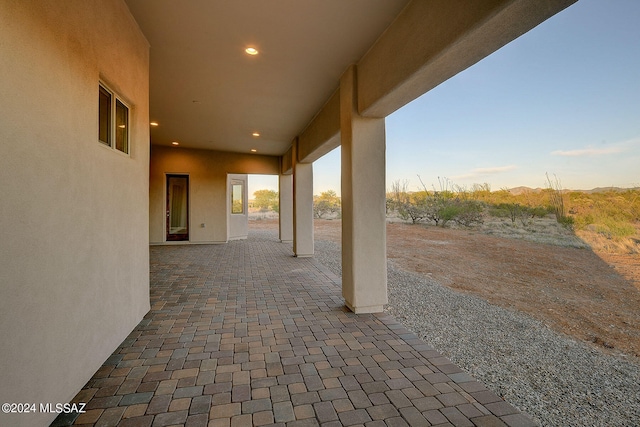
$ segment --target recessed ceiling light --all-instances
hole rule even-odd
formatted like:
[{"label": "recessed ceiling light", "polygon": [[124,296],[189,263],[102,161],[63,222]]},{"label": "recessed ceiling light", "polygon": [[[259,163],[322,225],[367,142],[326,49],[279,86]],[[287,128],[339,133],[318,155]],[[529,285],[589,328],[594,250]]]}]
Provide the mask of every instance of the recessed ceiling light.
[{"label": "recessed ceiling light", "polygon": [[180,144],[176,141],[173,141],[171,144],[175,146],[177,146]]},{"label": "recessed ceiling light", "polygon": [[154,121],[155,122],[150,122],[150,126],[158,126],[158,123]]},{"label": "recessed ceiling light", "polygon": [[254,56],[258,54],[259,53],[258,50],[253,47],[249,47],[245,49],[245,52],[250,55]]},{"label": "recessed ceiling light", "polygon": [[261,136],[260,135],[260,133],[258,132],[254,132],[253,131],[252,136],[257,137]]},{"label": "recessed ceiling light", "polygon": [[250,151],[254,153],[257,152],[257,149],[251,149]]}]

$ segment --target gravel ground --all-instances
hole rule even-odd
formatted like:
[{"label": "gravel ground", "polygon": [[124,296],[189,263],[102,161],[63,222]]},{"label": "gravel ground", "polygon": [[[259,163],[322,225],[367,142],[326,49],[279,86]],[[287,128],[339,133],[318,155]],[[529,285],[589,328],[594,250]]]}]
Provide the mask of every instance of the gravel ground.
[{"label": "gravel ground", "polygon": [[[527,413],[543,426],[640,426],[640,362],[636,359],[611,356],[550,330],[542,323],[524,314],[494,306],[476,297],[462,294],[440,285],[427,277],[402,270],[389,261],[388,268],[389,313],[451,360],[522,411]],[[337,275],[341,276],[340,247],[332,241],[315,240],[315,258]]]}]

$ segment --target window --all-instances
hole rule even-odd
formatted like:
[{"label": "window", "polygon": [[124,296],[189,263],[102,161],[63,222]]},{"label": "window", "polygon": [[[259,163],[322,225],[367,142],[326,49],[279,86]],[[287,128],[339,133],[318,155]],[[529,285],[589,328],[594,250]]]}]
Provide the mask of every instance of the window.
[{"label": "window", "polygon": [[244,203],[243,184],[235,180],[232,184],[231,214],[244,214]]},{"label": "window", "polygon": [[99,141],[111,147],[110,127],[111,119],[111,93],[101,86],[99,88]]},{"label": "window", "polygon": [[98,136],[99,142],[107,146],[127,154],[129,153],[129,107],[111,91],[101,84],[99,86],[99,123]]},{"label": "window", "polygon": [[128,153],[128,120],[129,110],[120,100],[116,100],[116,149],[125,153]]}]

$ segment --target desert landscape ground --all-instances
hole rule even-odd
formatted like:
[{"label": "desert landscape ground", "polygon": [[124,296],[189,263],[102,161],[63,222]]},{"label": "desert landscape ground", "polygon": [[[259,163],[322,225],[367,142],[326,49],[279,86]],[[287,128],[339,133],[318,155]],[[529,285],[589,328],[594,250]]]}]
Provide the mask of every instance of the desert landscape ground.
[{"label": "desert landscape ground", "polygon": [[[480,227],[465,229],[447,228],[393,221],[387,223],[387,257],[405,270],[428,276],[439,283],[459,291],[476,295],[493,304],[526,313],[543,322],[551,328],[594,346],[605,352],[623,355],[635,359],[640,356],[640,254],[614,254],[595,251],[569,230],[557,225],[553,219],[543,218],[527,230],[508,230],[508,224],[486,224]],[[316,219],[314,223],[315,239],[339,242],[341,237],[341,220]],[[250,227],[278,229],[277,219],[260,219],[250,221]]]}]

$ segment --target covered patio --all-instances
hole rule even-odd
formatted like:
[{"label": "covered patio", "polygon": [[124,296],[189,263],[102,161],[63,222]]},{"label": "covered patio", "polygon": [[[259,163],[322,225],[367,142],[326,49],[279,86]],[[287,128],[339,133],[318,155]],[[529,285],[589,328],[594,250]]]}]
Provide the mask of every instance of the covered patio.
[{"label": "covered patio", "polygon": [[406,426],[452,425],[457,426],[527,426],[536,424],[399,324],[393,317],[385,314],[354,314],[345,307],[340,280],[314,258],[293,258],[289,244],[281,243],[275,236],[249,235],[249,239],[217,245],[151,246],[151,310],[73,400],[87,403],[85,414],[59,417],[52,425],[139,426],[319,426]]},{"label": "covered patio", "polygon": [[[526,425],[530,422],[381,312],[388,301],[386,259],[386,117],[571,5],[577,0],[486,0],[473,2],[440,0],[261,1],[77,0],[28,2],[13,0],[0,2],[0,56],[8,66],[0,69],[0,137],[5,149],[0,159],[3,188],[3,227],[0,378],[1,401],[66,404],[73,398],[89,405],[74,422],[99,425],[267,425],[271,423],[370,425],[388,424]],[[341,148],[342,279],[333,278],[314,259],[313,224],[313,162],[337,147]],[[276,240],[244,239],[247,174],[272,174],[279,179],[280,234]],[[58,412],[0,413],[0,425],[48,426]]]}]

